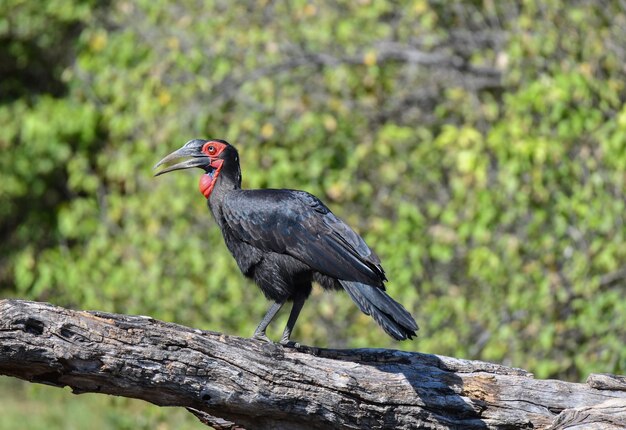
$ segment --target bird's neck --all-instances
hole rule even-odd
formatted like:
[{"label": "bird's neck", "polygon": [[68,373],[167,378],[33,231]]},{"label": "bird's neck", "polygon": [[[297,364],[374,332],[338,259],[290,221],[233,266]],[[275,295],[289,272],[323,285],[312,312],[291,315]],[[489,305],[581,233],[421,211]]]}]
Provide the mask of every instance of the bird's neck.
[{"label": "bird's neck", "polygon": [[212,192],[208,195],[207,200],[208,205],[215,219],[221,227],[222,217],[222,206],[226,195],[231,191],[241,189],[241,177],[240,168],[231,170],[223,171],[216,177]]}]

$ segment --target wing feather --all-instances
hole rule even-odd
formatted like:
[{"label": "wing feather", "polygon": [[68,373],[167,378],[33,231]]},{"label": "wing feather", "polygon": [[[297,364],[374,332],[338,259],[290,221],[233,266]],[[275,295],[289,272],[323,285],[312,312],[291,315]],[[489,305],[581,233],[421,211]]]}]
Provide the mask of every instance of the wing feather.
[{"label": "wing feather", "polygon": [[335,215],[317,198],[306,192],[291,190],[237,190],[230,193],[225,197],[222,209],[222,215],[232,232],[241,240],[263,251],[287,254],[301,261],[320,273],[342,280],[361,282],[382,287],[382,282],[386,279],[379,259],[356,232]]}]

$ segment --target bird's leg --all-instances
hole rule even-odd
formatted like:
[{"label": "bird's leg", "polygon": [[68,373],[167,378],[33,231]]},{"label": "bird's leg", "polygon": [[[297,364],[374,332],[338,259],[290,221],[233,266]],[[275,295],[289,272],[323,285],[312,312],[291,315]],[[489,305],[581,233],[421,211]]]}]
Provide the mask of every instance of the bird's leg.
[{"label": "bird's leg", "polygon": [[258,326],[255,331],[252,337],[255,339],[266,341],[271,343],[271,341],[266,335],[266,331],[267,327],[272,320],[283,305],[285,303],[274,302],[270,307]]},{"label": "bird's leg", "polygon": [[293,300],[293,304],[286,327],[285,327],[280,343],[284,345],[289,344],[290,340],[289,340],[294,327],[298,317],[304,304],[306,297],[299,297]]}]

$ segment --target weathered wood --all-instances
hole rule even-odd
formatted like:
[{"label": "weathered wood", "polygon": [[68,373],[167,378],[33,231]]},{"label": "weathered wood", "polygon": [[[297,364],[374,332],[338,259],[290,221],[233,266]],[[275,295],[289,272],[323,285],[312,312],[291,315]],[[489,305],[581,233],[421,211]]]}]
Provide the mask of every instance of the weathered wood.
[{"label": "weathered wood", "polygon": [[621,376],[609,374],[591,374],[587,379],[586,383],[593,388],[596,388],[602,390],[617,390],[626,391],[626,376]]},{"label": "weathered wood", "polygon": [[574,430],[623,430],[626,426],[626,405],[623,399],[611,399],[596,405],[567,409],[560,413],[550,430],[559,430],[563,429]]},{"label": "weathered wood", "polygon": [[329,428],[333,427],[356,428],[504,429],[527,428],[611,428],[624,420],[626,392],[618,388],[621,376],[596,375],[591,379],[595,385],[536,379],[526,371],[493,364],[418,353],[376,349],[334,350],[305,347],[291,348],[160,322],[147,317],[70,310],[43,303],[4,299],[0,303],[0,373],[34,382],[71,387],[74,393],[95,392],[143,399],[158,405],[186,407],[204,422],[217,428],[282,429]]}]

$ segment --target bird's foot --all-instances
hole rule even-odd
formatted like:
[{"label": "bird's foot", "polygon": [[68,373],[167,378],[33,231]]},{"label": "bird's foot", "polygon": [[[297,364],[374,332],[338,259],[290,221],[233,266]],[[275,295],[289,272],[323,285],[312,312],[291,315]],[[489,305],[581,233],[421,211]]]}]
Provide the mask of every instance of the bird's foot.
[{"label": "bird's foot", "polygon": [[274,343],[271,339],[270,340],[264,332],[255,332],[252,337],[252,339],[253,339],[269,343]]},{"label": "bird's foot", "polygon": [[297,342],[292,341],[287,338],[282,338],[279,343],[283,346],[286,347],[296,348],[300,348],[300,344]]}]

